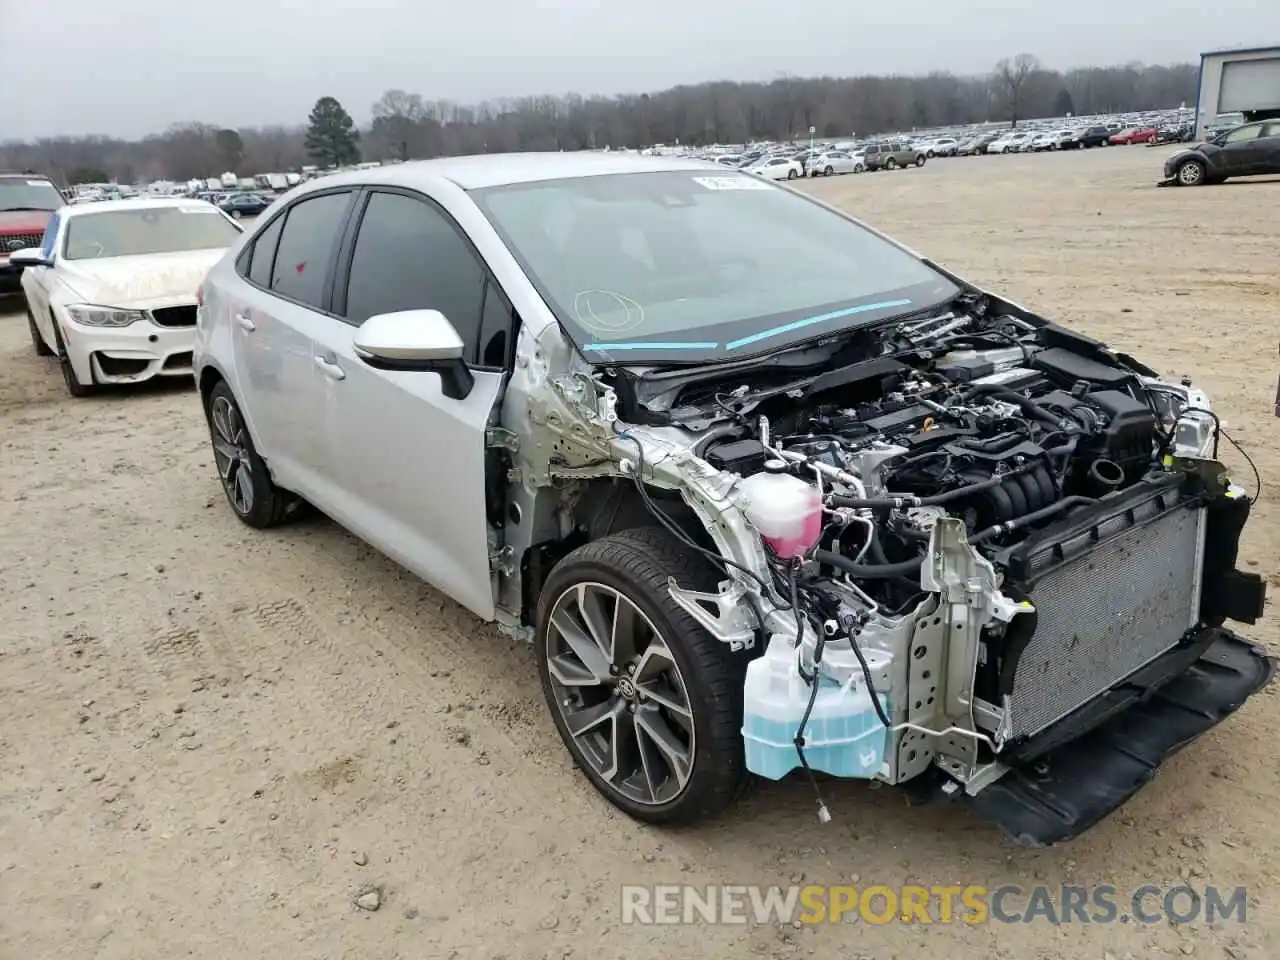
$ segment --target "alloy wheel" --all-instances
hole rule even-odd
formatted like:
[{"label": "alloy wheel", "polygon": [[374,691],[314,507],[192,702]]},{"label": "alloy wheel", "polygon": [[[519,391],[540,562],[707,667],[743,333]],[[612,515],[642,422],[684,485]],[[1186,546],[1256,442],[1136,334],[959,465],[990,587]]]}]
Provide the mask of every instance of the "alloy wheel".
[{"label": "alloy wheel", "polygon": [[695,754],[693,713],[685,681],[668,644],[654,624],[633,601],[617,589],[598,582],[579,582],[565,589],[553,605],[546,629],[547,665],[558,711],[579,755],[610,788],[634,803],[649,806],[667,803],[680,795],[689,783]]},{"label": "alloy wheel", "polygon": [[220,479],[228,498],[236,512],[242,516],[247,516],[253,508],[254,500],[251,465],[249,455],[247,435],[242,418],[233,404],[224,397],[219,396],[214,398],[210,411],[215,459]]},{"label": "alloy wheel", "polygon": [[1203,168],[1198,162],[1190,161],[1182,165],[1179,169],[1177,175],[1178,182],[1182,185],[1189,186],[1199,185],[1203,178]]}]

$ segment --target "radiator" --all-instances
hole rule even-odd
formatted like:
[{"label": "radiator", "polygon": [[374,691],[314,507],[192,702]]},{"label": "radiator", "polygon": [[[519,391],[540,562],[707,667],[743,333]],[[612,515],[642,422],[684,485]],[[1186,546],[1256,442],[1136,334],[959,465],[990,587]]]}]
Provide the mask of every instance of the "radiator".
[{"label": "radiator", "polygon": [[[1029,595],[1037,611],[1037,626],[1016,664],[1008,704],[1010,732],[1014,737],[1032,737],[1172,648],[1198,620],[1205,510],[1180,506],[1144,518],[1131,511],[1100,522],[1077,546],[1071,559],[1038,575]],[[1156,501],[1147,505],[1153,513],[1164,509]]]}]

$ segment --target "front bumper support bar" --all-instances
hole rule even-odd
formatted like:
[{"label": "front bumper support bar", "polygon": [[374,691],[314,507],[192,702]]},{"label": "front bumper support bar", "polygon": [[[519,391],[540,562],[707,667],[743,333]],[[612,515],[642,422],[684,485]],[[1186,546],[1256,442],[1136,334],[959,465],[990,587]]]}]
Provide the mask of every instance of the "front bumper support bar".
[{"label": "front bumper support bar", "polygon": [[[1075,838],[1113,812],[1153,778],[1162,762],[1224,719],[1271,681],[1276,663],[1260,649],[1230,631],[1219,629],[1216,637],[1183,673],[1149,691],[1131,689],[1133,704],[1085,734],[1007,772],[1004,776],[971,797],[942,774],[927,793],[956,799],[981,818],[994,823],[1019,844],[1030,846],[1045,846]],[[1134,685],[1137,675],[1125,685]]]}]

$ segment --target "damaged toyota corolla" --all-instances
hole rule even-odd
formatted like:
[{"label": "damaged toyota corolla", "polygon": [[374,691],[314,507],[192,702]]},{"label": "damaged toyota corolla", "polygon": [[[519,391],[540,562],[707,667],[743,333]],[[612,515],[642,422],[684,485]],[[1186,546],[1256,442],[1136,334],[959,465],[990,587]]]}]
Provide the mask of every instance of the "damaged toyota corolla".
[{"label": "damaged toyota corolla", "polygon": [[204,286],[195,356],[218,469],[235,513],[257,527],[282,521],[307,501],[509,633],[531,641],[550,713],[575,762],[609,801],[640,820],[685,823],[727,807],[754,775],[776,779],[799,770],[822,801],[819,774],[905,785],[913,798],[953,797],[1026,843],[1052,843],[1079,834],[1135,793],[1166,757],[1232,712],[1271,679],[1271,660],[1224,625],[1261,616],[1265,583],[1235,564],[1252,498],[1217,458],[1225,435],[1205,393],[972,285],[817,199],[758,178],[689,161],[598,154],[448,159],[331,176],[291,194],[212,273]]}]

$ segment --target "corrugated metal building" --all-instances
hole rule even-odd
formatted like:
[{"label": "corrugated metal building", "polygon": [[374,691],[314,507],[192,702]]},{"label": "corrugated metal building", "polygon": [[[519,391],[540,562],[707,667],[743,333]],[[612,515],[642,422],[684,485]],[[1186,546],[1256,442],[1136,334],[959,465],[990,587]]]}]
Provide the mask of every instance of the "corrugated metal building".
[{"label": "corrugated metal building", "polygon": [[1221,114],[1240,112],[1244,114],[1246,122],[1280,117],[1280,46],[1213,51],[1202,54],[1196,120],[1196,139],[1204,138],[1207,127]]}]

